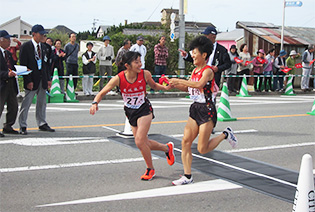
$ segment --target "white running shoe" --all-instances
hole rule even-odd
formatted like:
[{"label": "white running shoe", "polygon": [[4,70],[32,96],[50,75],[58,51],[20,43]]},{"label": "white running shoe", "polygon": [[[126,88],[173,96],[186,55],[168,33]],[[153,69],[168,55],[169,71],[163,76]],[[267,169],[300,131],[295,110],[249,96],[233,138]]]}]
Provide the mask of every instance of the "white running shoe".
[{"label": "white running shoe", "polygon": [[231,127],[228,127],[223,131],[228,133],[228,137],[226,138],[229,142],[232,147],[232,148],[236,148],[238,144],[238,142],[236,136],[234,134],[233,129],[232,131]]},{"label": "white running shoe", "polygon": [[192,175],[190,179],[189,179],[185,176],[181,176],[181,178],[172,182],[172,184],[176,186],[178,185],[182,185],[189,184],[193,183],[193,179]]}]

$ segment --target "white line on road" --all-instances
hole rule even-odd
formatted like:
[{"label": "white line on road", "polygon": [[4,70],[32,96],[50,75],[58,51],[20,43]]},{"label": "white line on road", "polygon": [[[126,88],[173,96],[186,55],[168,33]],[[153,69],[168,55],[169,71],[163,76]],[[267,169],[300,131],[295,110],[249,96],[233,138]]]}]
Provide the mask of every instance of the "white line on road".
[{"label": "white line on road", "polygon": [[119,130],[117,130],[113,128],[105,126],[103,126],[101,127],[115,132],[122,132]]},{"label": "white line on road", "polygon": [[269,150],[278,149],[289,148],[296,147],[311,146],[315,145],[315,142],[310,142],[306,143],[298,143],[294,144],[278,145],[273,146],[257,147],[249,148],[237,149],[224,151],[224,152],[231,153],[247,152],[258,151]]},{"label": "white line on road", "polygon": [[55,138],[49,137],[51,138],[26,138],[9,140],[4,142],[0,142],[0,144],[14,144],[26,146],[46,146],[61,145],[80,144],[98,143],[109,142],[109,140],[107,139],[95,137],[65,137]]},{"label": "white line on road", "polygon": [[[217,164],[227,167],[237,170],[254,175],[262,177],[284,184],[294,187],[296,187],[296,184],[291,183],[283,180],[272,177],[267,175],[252,171],[242,168],[232,165],[216,160],[199,155],[193,153],[192,155],[195,157],[205,160],[210,161]],[[182,150],[177,148],[174,148],[174,150],[181,152],[182,152]]]},{"label": "white line on road", "polygon": [[[45,170],[54,169],[65,168],[69,168],[87,166],[103,165],[110,164],[117,164],[126,163],[143,161],[144,160],[143,157],[138,158],[119,159],[113,160],[99,161],[83,162],[77,163],[59,164],[53,165],[33,166],[22,167],[8,168],[2,168],[0,169],[0,173],[22,172],[25,171]],[[153,160],[159,159],[156,157],[152,157]]]},{"label": "white line on road", "polygon": [[[234,131],[235,134],[250,133],[254,133],[259,131],[254,129],[249,129],[247,130],[240,130]],[[169,135],[172,137],[183,137],[183,134],[175,134],[173,135]],[[215,134],[220,134],[223,132],[219,131],[221,132],[215,132]]]},{"label": "white line on road", "polygon": [[112,195],[92,198],[78,200],[65,202],[41,205],[35,207],[46,207],[66,205],[81,204],[93,203],[98,202],[114,201],[121,200],[128,200],[144,198],[163,197],[168,196],[188,194],[206,192],[225,190],[232,189],[236,189],[243,188],[240,186],[223,180],[217,179],[218,180],[213,180],[201,182],[196,183],[183,186],[172,186],[166,187],[147,190],[132,192]]}]

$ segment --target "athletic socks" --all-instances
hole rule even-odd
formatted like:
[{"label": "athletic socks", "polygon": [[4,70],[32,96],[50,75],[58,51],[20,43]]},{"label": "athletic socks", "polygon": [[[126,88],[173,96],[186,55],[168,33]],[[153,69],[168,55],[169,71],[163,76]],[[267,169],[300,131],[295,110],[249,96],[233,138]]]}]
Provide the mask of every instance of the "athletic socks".
[{"label": "athletic socks", "polygon": [[191,175],[184,174],[184,175],[187,179],[191,179],[192,175],[190,174]]},{"label": "athletic socks", "polygon": [[225,138],[226,140],[228,136],[228,132],[224,131],[223,132],[224,136],[225,134]]}]

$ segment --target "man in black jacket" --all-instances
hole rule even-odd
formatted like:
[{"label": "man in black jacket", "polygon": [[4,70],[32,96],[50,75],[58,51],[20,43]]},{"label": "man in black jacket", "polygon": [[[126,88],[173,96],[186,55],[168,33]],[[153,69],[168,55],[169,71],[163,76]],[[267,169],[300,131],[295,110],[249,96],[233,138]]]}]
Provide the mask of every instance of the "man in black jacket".
[{"label": "man in black jacket", "polygon": [[46,90],[51,87],[51,78],[49,60],[49,52],[46,47],[43,43],[45,42],[45,34],[47,33],[44,29],[42,25],[34,25],[32,28],[32,40],[25,43],[21,46],[20,53],[20,65],[27,66],[28,70],[29,69],[33,71],[28,75],[23,75],[24,83],[25,95],[23,100],[21,106],[19,113],[19,117],[20,133],[26,136],[27,132],[27,122],[28,112],[35,94],[37,94],[36,111],[36,120],[40,130],[45,131],[54,132],[55,130],[49,127],[46,121]]},{"label": "man in black jacket", "polygon": [[[223,46],[219,44],[216,42],[216,38],[217,32],[215,28],[211,26],[209,26],[201,33],[203,34],[210,40],[212,41],[213,45],[213,51],[209,58],[208,62],[207,64],[212,67],[215,73],[215,81],[218,86],[220,86],[221,76],[222,72],[231,67],[231,62],[228,53],[227,49]],[[194,62],[193,61],[193,59],[192,59],[190,54],[182,50],[179,50],[186,61]]]},{"label": "man in black jacket", "polygon": [[[0,30],[0,118],[4,109],[5,102],[7,105],[6,123],[4,123],[3,132],[4,133],[16,134],[19,133],[12,128],[12,127],[16,120],[18,109],[18,103],[17,98],[18,88],[16,78],[15,79],[16,74],[11,70],[15,70],[14,65],[15,63],[10,52],[6,50],[10,45],[10,37],[12,37],[8,32],[4,30]],[[0,131],[0,137],[4,137],[4,136]]]}]

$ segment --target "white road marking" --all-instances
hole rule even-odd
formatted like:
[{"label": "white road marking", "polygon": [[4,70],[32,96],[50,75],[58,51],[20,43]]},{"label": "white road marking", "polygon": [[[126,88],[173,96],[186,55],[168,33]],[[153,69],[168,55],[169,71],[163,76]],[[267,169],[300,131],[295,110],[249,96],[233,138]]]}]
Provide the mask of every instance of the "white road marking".
[{"label": "white road marking", "polygon": [[[8,168],[2,168],[0,169],[0,173],[22,172],[25,171],[45,170],[54,169],[65,168],[69,168],[87,166],[103,165],[110,164],[117,164],[126,163],[143,161],[144,160],[142,156],[138,158],[116,159],[116,160],[97,161],[83,162],[77,163],[59,164],[53,165],[33,166],[22,167]],[[152,157],[153,160],[157,160],[158,158],[156,157]]]},{"label": "white road marking", "polygon": [[[199,155],[193,153],[192,155],[195,157],[205,160],[210,161],[217,164],[237,170],[254,175],[261,177],[263,177],[280,183],[288,185],[294,187],[296,187],[296,184],[291,183],[283,180],[272,177],[267,175],[252,171],[242,168],[232,165],[216,160]],[[174,150],[181,152],[183,151],[177,148],[174,148]]]},{"label": "white road marking", "polygon": [[225,190],[232,189],[238,189],[243,187],[223,180],[217,179],[218,180],[213,180],[201,182],[196,183],[182,186],[172,186],[141,191],[131,192],[113,195],[99,197],[77,200],[64,202],[49,204],[35,206],[38,207],[44,207],[59,206],[66,205],[83,204],[99,202],[113,201],[122,200],[128,200],[146,198],[163,197],[168,196],[188,194],[206,192]]},{"label": "white road marking", "polygon": [[119,130],[117,130],[113,128],[105,126],[103,126],[101,127],[115,132],[122,132]]},{"label": "white road marking", "polygon": [[48,138],[25,138],[9,140],[4,142],[0,142],[0,144],[14,144],[26,146],[47,146],[60,145],[79,144],[99,143],[105,142],[109,142],[109,140],[108,139],[93,137],[78,137],[74,138],[66,137],[54,138],[50,137]]},{"label": "white road marking", "polygon": [[278,145],[272,146],[256,147],[250,148],[236,149],[224,151],[224,152],[231,153],[248,152],[256,151],[271,150],[276,149],[291,148],[296,147],[311,146],[315,145],[315,142],[310,142],[306,143],[298,143],[294,144]]},{"label": "white road marking", "polygon": [[[235,134],[250,133],[254,133],[259,131],[254,129],[249,129],[247,130],[240,130],[234,131]],[[183,134],[175,134],[173,135],[169,135],[172,137],[183,137]],[[219,132],[215,132],[215,134],[220,134],[222,133],[220,130]]]}]

